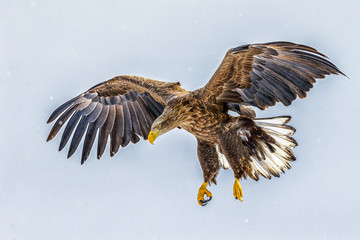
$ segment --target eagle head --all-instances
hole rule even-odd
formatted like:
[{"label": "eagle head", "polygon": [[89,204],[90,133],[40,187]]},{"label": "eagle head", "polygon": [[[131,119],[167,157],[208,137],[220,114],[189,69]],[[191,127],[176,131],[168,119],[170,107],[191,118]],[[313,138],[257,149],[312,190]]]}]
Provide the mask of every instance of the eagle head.
[{"label": "eagle head", "polygon": [[153,123],[151,127],[151,130],[148,136],[148,140],[152,145],[153,143],[157,137],[177,127],[180,127],[181,124],[185,118],[186,115],[184,111],[184,106],[181,106],[181,103],[177,100],[175,104],[169,104],[165,107],[163,112]]}]

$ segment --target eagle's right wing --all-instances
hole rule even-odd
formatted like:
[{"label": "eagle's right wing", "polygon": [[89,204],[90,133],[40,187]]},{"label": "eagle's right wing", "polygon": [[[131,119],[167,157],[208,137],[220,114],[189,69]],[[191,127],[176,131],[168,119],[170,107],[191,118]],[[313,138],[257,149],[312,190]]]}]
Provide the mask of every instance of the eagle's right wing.
[{"label": "eagle's right wing", "polygon": [[46,123],[49,123],[57,119],[50,132],[47,141],[53,139],[57,134],[63,125],[69,120],[63,133],[59,147],[59,151],[63,149],[74,131],[69,150],[68,158],[75,152],[86,130],[81,160],[82,165],[85,162],[89,155],[99,129],[97,153],[98,160],[102,156],[110,134],[110,155],[113,156],[118,150],[120,146],[124,147],[128,145],[130,141],[135,144],[140,140],[139,136],[147,139],[152,123],[162,112],[167,101],[174,96],[187,94],[188,92],[181,88],[179,83],[173,83],[158,81],[136,76],[118,76],[97,85],[88,90],[58,107],[51,115]]}]

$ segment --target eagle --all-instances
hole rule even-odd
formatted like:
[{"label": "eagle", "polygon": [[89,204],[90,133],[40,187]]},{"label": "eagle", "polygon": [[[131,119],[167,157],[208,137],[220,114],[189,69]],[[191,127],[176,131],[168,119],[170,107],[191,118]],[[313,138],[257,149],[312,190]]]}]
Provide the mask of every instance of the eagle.
[{"label": "eagle", "polygon": [[263,110],[279,102],[288,107],[297,97],[304,98],[317,80],[331,74],[344,75],[324,54],[309,46],[287,42],[271,42],[266,43],[242,45],[228,50],[221,64],[204,87],[193,91],[188,91],[182,88],[179,82],[164,82],[143,77],[126,75],[118,76],[94,86],[85,92],[59,106],[50,116],[47,123],[55,121],[46,141],[53,139],[62,127],[66,125],[60,141],[59,151],[63,149],[71,138],[67,158],[71,157],[79,146],[80,140],[84,137],[81,159],[81,165],[87,160],[97,135],[97,158],[100,159],[109,140],[111,157],[117,153],[120,147],[125,147],[131,142],[135,144],[142,138],[153,144],[156,138],[176,128],[184,129],[195,136],[197,140],[197,153],[203,174],[203,182],[198,190],[197,201],[199,205],[205,206],[212,198],[212,193],[206,188],[210,183],[216,184],[216,177],[221,167],[225,169],[231,168],[234,174],[233,196],[241,202],[244,195],[239,181],[248,177],[257,181],[262,176],[269,179],[273,176],[278,177],[287,169],[291,168],[290,163],[296,159],[292,149],[298,145],[292,137],[296,129],[288,125],[291,116],[282,116],[267,118],[257,118],[253,107]]}]

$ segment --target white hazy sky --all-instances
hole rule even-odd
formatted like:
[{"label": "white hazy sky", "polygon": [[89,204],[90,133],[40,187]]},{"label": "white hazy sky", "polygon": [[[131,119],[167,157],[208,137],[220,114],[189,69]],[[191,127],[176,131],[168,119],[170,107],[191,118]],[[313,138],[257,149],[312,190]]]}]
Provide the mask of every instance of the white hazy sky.
[{"label": "white hazy sky", "polygon": [[[150,0],[145,1],[127,0],[120,1],[66,0],[0,0],[0,89],[1,93],[0,146],[0,238],[5,240],[50,239],[108,239],[358,239],[360,222],[360,193],[358,173],[360,162],[359,128],[360,108],[358,103],[359,83],[360,1],[321,0],[317,1],[259,0],[208,1],[184,0],[180,1]],[[220,172],[217,186],[211,186],[214,198],[206,207],[198,206],[196,200],[197,191],[202,182],[202,173],[197,159],[195,138],[185,131],[175,130],[159,138],[154,147],[144,141],[121,150],[115,157],[109,158],[109,149],[99,162],[93,151],[86,164],[80,166],[80,150],[71,158],[66,160],[66,151],[58,152],[59,136],[47,144],[45,140],[51,127],[45,123],[50,113],[60,104],[96,84],[117,75],[129,74],[170,81],[180,81],[183,87],[190,90],[203,86],[218,66],[227,49],[244,44],[284,40],[310,45],[327,55],[350,78],[331,76],[318,82],[305,100],[298,100],[289,107],[277,106],[257,114],[266,117],[288,114],[293,116],[291,123],[297,130],[295,137],[299,144],[295,150],[298,160],[292,164],[293,168],[278,179],[242,182],[245,197],[242,203],[236,202],[232,195],[233,175],[230,170]]]}]

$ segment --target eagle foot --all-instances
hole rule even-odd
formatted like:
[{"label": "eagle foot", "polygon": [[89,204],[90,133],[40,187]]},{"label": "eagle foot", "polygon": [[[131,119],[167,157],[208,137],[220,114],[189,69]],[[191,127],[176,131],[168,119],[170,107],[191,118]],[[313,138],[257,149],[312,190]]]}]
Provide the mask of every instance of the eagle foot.
[{"label": "eagle foot", "polygon": [[[212,199],[212,193],[206,188],[208,184],[209,183],[205,182],[200,186],[197,197],[198,203],[198,204],[202,206],[206,206],[208,202]],[[208,198],[209,199],[205,199],[204,196],[205,194]]]},{"label": "eagle foot", "polygon": [[233,188],[233,193],[234,197],[240,201],[243,201],[243,199],[242,199],[244,195],[243,194],[242,188],[240,184],[240,182],[238,178],[235,178],[235,182]]}]

